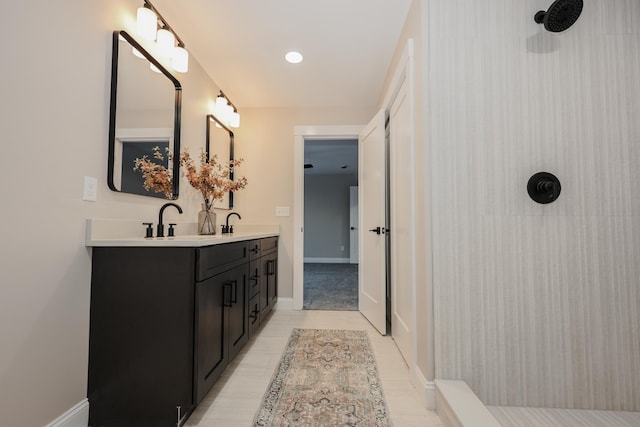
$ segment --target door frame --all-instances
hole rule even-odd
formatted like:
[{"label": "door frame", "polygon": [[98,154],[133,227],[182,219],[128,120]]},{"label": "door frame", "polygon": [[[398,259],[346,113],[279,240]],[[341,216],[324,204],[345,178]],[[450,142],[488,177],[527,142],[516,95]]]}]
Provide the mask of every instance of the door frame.
[{"label": "door frame", "polygon": [[303,297],[304,287],[303,283],[304,273],[304,232],[303,228],[304,222],[304,139],[324,139],[328,140],[357,139],[364,125],[340,125],[330,126],[294,126],[294,190],[293,215],[293,310],[303,310]]}]

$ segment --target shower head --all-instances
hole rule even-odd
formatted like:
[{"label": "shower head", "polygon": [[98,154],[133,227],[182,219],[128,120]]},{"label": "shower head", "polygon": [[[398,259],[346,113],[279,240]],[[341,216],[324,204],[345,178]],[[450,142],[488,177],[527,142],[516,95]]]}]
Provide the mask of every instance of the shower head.
[{"label": "shower head", "polygon": [[583,0],[556,0],[549,8],[546,12],[542,11],[537,12],[534,17],[535,22],[539,24],[544,24],[545,29],[551,32],[561,32],[566,30],[576,22],[582,12],[583,6]]}]

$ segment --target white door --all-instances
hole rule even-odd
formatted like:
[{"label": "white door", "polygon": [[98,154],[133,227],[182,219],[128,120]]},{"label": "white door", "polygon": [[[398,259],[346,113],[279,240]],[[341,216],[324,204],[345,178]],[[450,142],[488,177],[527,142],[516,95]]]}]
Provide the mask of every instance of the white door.
[{"label": "white door", "polygon": [[415,264],[415,239],[414,172],[412,112],[410,98],[405,79],[389,111],[389,161],[390,213],[389,227],[391,275],[391,334],[407,363],[412,366],[413,360],[414,308]]},{"label": "white door", "polygon": [[351,186],[350,189],[350,264],[357,264],[358,262],[358,201],[358,186]]},{"label": "white door", "polygon": [[386,178],[385,133],[385,113],[382,109],[359,135],[358,152],[359,199],[360,197],[359,223],[361,230],[359,234],[360,261],[359,266],[359,310],[381,334],[386,335],[386,320],[385,285],[386,279],[385,244],[385,224],[386,208],[385,204]]}]

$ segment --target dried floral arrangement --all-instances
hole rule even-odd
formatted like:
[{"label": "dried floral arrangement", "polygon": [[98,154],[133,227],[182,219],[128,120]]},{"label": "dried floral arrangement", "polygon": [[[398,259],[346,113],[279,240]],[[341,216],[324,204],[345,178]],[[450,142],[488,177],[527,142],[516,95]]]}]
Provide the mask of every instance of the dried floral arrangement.
[{"label": "dried floral arrangement", "polygon": [[200,169],[199,171],[196,165],[196,161],[190,156],[189,150],[185,149],[182,154],[180,160],[180,164],[188,180],[192,187],[201,192],[207,209],[210,209],[214,201],[222,199],[228,191],[234,192],[239,190],[245,188],[248,182],[246,177],[243,176],[233,180],[230,177],[233,168],[240,165],[243,159],[230,161],[228,164],[221,164],[215,154],[207,161],[205,150],[201,150],[199,163]]},{"label": "dried floral arrangement", "polygon": [[[165,198],[172,199],[173,187],[172,173],[164,165],[156,163],[145,155],[141,158],[136,158],[135,161],[133,170],[142,172],[144,180],[143,187],[144,185],[145,190],[164,194]],[[160,148],[157,146],[153,148],[153,157],[158,160],[164,161],[164,155],[160,152]],[[172,155],[167,153],[168,160],[172,160]]]},{"label": "dried floral arrangement", "polygon": [[[223,164],[218,161],[217,155],[213,155],[208,161],[205,151],[201,150],[199,162],[193,159],[186,148],[181,155],[180,162],[183,173],[193,187],[201,193],[207,210],[211,208],[214,201],[222,199],[227,192],[239,190],[245,188],[248,182],[244,176],[231,180],[230,176],[234,167],[242,164],[242,159]],[[153,191],[157,193],[163,193],[168,200],[172,197],[173,182],[171,173],[165,166],[157,164],[146,156],[135,159],[134,170],[142,173],[144,180],[144,188],[148,191]],[[164,156],[160,151],[159,147],[153,147],[153,158],[164,161]],[[172,156],[168,152],[167,157],[171,160]]]}]

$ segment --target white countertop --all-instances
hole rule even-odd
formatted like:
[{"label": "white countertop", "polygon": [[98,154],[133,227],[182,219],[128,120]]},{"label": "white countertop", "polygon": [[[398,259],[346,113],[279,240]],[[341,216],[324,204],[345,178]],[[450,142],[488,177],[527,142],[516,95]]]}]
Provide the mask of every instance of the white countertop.
[{"label": "white countertop", "polygon": [[[176,237],[144,238],[145,230],[142,220],[120,220],[92,218],[86,221],[86,231],[85,246],[90,247],[200,247],[270,237],[279,236],[279,224],[255,225],[238,224],[234,226],[235,231],[231,234],[204,235],[192,234],[196,228],[195,223],[179,223],[176,227]],[[165,234],[167,229],[165,225]]]}]

